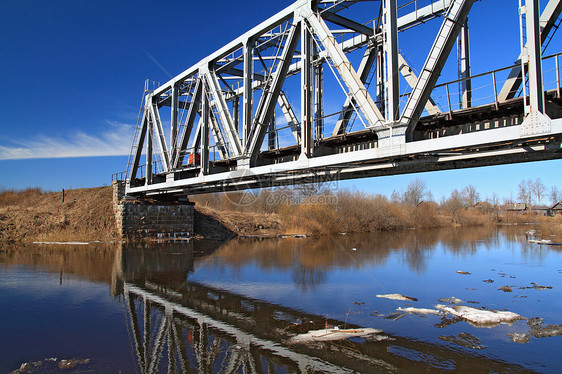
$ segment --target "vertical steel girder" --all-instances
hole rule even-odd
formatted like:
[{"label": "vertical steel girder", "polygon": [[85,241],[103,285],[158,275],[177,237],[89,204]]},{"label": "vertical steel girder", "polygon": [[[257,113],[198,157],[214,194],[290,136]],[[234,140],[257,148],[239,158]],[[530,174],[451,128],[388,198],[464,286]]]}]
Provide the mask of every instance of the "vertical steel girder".
[{"label": "vertical steel girder", "polygon": [[541,37],[539,27],[539,7],[538,0],[529,0],[525,2],[526,4],[526,21],[527,41],[528,65],[529,87],[529,102],[530,112],[537,111],[544,114],[545,104],[542,77]]},{"label": "vertical steel girder", "polygon": [[412,138],[415,126],[432,91],[462,26],[475,0],[456,0],[452,3],[434,42],[430,52],[422,70],[418,78],[417,83],[411,94],[403,111],[400,122],[407,127],[407,138]]},{"label": "vertical steel girder", "polygon": [[243,146],[246,147],[247,145],[253,120],[253,90],[252,86],[254,73],[253,72],[253,40],[251,39],[244,43],[243,50],[244,55],[243,70],[243,142]]},{"label": "vertical steel girder", "polygon": [[398,59],[398,37],[397,14],[397,5],[396,0],[385,0],[383,23],[384,33],[384,46],[386,58],[386,64],[385,64],[387,75],[386,83],[387,81],[388,103],[388,112],[387,120],[391,122],[398,120],[400,113],[399,101],[400,97]]},{"label": "vertical steel girder", "polygon": [[[177,149],[178,127],[179,101],[179,85],[174,83],[172,88],[171,107],[171,114],[170,149],[170,161],[174,162]],[[173,167],[173,164],[169,166]]]},{"label": "vertical steel girder", "polygon": [[462,79],[460,83],[461,88],[460,91],[460,101],[462,105],[462,108],[468,108],[472,106],[472,90],[470,76],[470,51],[469,34],[468,17],[467,17],[462,28],[458,39],[459,49],[459,79]]},{"label": "vertical steel girder", "polygon": [[[300,62],[301,68],[301,124],[301,155],[308,157],[312,156],[313,150],[312,117],[312,76],[311,78],[312,68],[311,60],[312,54],[312,35],[307,27],[303,27],[301,34],[301,58]],[[304,22],[302,19],[301,24]]]},{"label": "vertical steel girder", "polygon": [[323,107],[323,64],[321,60],[313,67],[314,73],[314,111],[315,125],[314,123],[315,131],[315,138],[320,139],[324,137],[324,130]]},{"label": "vertical steel girder", "polygon": [[[550,0],[545,7],[540,17],[540,45],[544,44],[549,34],[555,26],[558,18],[562,12],[562,2],[559,0]],[[515,63],[517,66],[512,69],[498,96],[498,101],[503,101],[515,97],[521,84],[521,61],[522,55],[520,55]]]}]

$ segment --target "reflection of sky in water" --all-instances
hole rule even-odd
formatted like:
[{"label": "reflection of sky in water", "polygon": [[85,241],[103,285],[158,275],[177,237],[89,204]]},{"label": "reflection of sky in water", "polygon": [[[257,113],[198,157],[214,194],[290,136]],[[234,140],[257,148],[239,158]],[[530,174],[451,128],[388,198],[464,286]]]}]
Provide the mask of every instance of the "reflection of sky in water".
[{"label": "reflection of sky in water", "polygon": [[42,272],[22,266],[12,267],[0,265],[0,330],[3,337],[0,341],[0,373],[16,369],[13,363],[19,363],[43,360],[50,357],[70,359],[71,358],[91,358],[99,368],[109,368],[113,371],[122,370],[126,372],[134,370],[130,354],[124,355],[127,351],[128,339],[123,311],[121,303],[109,296],[108,284],[84,281],[64,275],[61,286],[59,274]]},{"label": "reflection of sky in water", "polygon": [[[452,296],[462,299],[465,305],[499,310],[506,309],[526,317],[543,317],[546,324],[562,324],[562,252],[554,247],[542,247],[522,242],[511,241],[500,235],[490,239],[458,244],[441,241],[413,249],[406,244],[385,252],[384,256],[377,256],[378,250],[364,242],[355,245],[358,249],[353,251],[351,246],[328,248],[326,255],[344,260],[308,268],[302,264],[306,251],[306,239],[299,241],[287,239],[267,244],[262,254],[253,252],[247,261],[239,260],[246,257],[244,245],[219,250],[209,258],[195,266],[195,272],[189,275],[189,280],[315,314],[367,327],[381,328],[395,334],[436,342],[440,335],[455,335],[460,332],[468,332],[482,339],[483,344],[490,346],[487,351],[509,360],[515,352],[529,358],[560,347],[560,337],[545,339],[534,339],[524,345],[512,344],[507,334],[514,332],[529,332],[525,321],[516,322],[513,326],[500,326],[492,328],[476,328],[462,321],[442,329],[433,326],[442,319],[436,316],[421,317],[410,315],[395,321],[372,315],[381,313],[387,315],[401,306],[431,308],[440,303],[437,299]],[[417,302],[396,301],[375,297],[387,293],[398,293],[418,298]],[[279,256],[277,251],[291,252],[291,262],[271,267],[272,258]],[[519,289],[532,286],[531,282],[546,286],[554,286],[551,290]],[[504,292],[497,289],[502,286],[513,286],[513,292]],[[470,275],[459,275],[456,271],[468,271]],[[543,360],[557,360],[556,355]],[[353,244],[353,235],[346,240]],[[330,251],[342,252],[335,256]],[[482,282],[492,278],[493,283]]]}]

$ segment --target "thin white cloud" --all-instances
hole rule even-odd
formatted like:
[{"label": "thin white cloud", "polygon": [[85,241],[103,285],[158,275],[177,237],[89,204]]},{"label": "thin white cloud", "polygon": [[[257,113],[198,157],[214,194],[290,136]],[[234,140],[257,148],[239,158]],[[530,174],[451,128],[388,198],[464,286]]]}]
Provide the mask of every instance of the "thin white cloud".
[{"label": "thin white cloud", "polygon": [[14,139],[10,142],[14,145],[0,145],[0,160],[32,159],[47,158],[63,158],[86,157],[113,156],[128,155],[130,150],[133,127],[132,125],[111,121],[106,121],[109,126],[108,129],[98,134],[91,134],[81,131],[77,131],[68,137],[55,137],[43,135],[39,135],[31,139]]}]

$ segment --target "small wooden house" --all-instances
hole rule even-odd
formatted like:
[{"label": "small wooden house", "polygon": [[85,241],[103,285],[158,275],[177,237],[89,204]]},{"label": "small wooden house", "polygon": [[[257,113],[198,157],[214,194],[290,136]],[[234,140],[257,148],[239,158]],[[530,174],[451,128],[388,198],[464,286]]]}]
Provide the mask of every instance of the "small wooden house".
[{"label": "small wooden house", "polygon": [[525,203],[507,203],[509,204],[505,204],[504,209],[506,212],[507,213],[522,213],[526,210],[527,206],[527,204]]},{"label": "small wooden house", "polygon": [[488,202],[484,201],[480,201],[482,202],[477,202],[473,207],[483,213],[491,213],[495,211],[495,209],[493,205]]},{"label": "small wooden house", "polygon": [[561,215],[562,215],[562,201],[560,202],[558,202],[555,204],[550,208],[550,212],[552,216]]},{"label": "small wooden house", "polygon": [[531,212],[534,214],[542,216],[550,216],[550,208],[546,206],[532,206],[531,208]]}]

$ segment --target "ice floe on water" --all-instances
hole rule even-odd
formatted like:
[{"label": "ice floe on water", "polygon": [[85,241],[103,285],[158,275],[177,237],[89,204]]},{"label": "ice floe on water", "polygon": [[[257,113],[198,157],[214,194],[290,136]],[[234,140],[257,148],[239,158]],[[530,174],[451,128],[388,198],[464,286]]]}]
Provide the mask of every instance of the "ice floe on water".
[{"label": "ice floe on water", "polygon": [[460,305],[448,306],[439,304],[434,307],[442,311],[465,320],[477,326],[491,327],[492,326],[504,323],[511,323],[525,318],[520,315],[512,312],[507,311],[485,310]]},{"label": "ice floe on water", "polygon": [[435,309],[422,308],[408,307],[405,308],[399,307],[396,310],[401,312],[425,315],[429,314],[436,315],[441,315],[444,313],[440,311]]},{"label": "ice floe on water", "polygon": [[290,344],[301,344],[315,342],[321,342],[343,340],[355,337],[368,338],[372,338],[375,340],[385,340],[387,337],[379,335],[383,331],[379,329],[369,328],[343,329],[334,328],[330,329],[311,330],[306,333],[297,335],[291,338],[287,342]]},{"label": "ice floe on water", "polygon": [[384,298],[393,300],[406,301],[418,301],[418,299],[416,298],[403,295],[394,293],[396,294],[388,294],[380,295],[376,295],[376,297],[380,298]]},{"label": "ice floe on water", "polygon": [[446,298],[441,298],[437,300],[440,302],[451,304],[459,304],[463,302],[461,299],[454,297],[450,297]]},{"label": "ice floe on water", "polygon": [[516,343],[523,344],[527,343],[531,338],[532,337],[528,334],[524,333],[508,333],[508,336],[510,336],[511,340]]},{"label": "ice floe on water", "polygon": [[481,344],[480,339],[468,333],[461,332],[456,335],[446,336],[439,336],[439,339],[451,342],[467,348],[479,350],[487,348],[487,346]]}]

